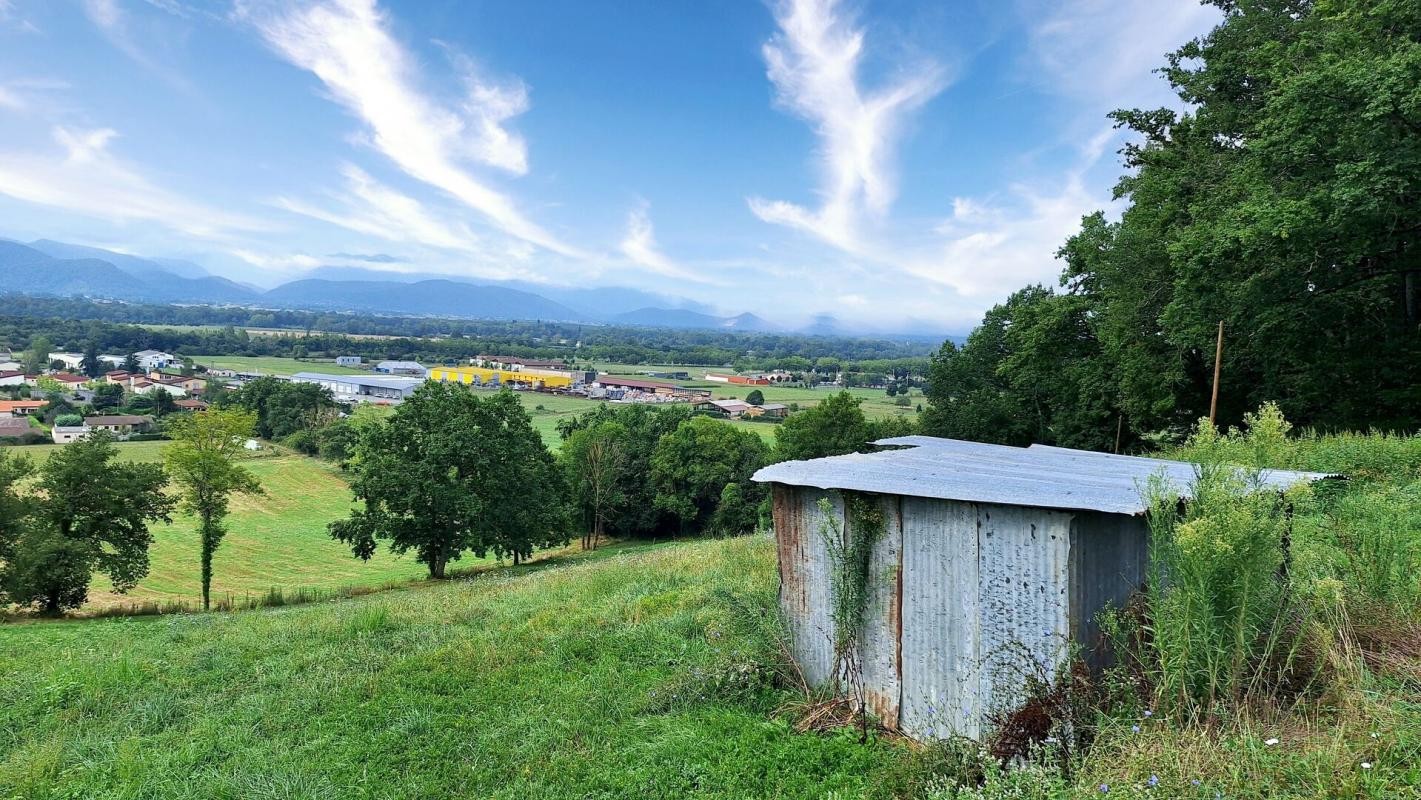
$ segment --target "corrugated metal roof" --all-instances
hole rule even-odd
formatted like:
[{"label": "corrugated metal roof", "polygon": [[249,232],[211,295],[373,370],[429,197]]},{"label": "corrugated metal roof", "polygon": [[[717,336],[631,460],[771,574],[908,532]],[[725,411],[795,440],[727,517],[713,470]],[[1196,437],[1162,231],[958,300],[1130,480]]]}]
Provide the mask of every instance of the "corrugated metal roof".
[{"label": "corrugated metal roof", "polygon": [[[1148,510],[1141,491],[1152,475],[1163,474],[1173,489],[1186,497],[1196,475],[1196,465],[1184,462],[1106,454],[1037,445],[1024,448],[921,436],[906,436],[879,440],[874,444],[906,448],[802,461],[791,461],[764,467],[753,476],[755,481],[974,502],[1132,514],[1141,514]],[[1337,475],[1267,469],[1258,476],[1263,487],[1282,489],[1301,483]]]}]

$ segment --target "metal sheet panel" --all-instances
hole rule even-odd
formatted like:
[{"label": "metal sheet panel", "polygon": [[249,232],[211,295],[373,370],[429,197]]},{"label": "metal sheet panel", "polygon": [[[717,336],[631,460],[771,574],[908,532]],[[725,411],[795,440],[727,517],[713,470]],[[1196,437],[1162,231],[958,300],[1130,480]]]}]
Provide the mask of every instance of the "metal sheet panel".
[{"label": "metal sheet panel", "polygon": [[818,507],[819,499],[828,497],[838,518],[842,520],[842,503],[838,498],[819,490],[782,486],[775,486],[773,509],[780,575],[780,603],[787,625],[794,656],[807,681],[816,686],[827,682],[833,671],[833,628],[830,616],[830,581],[827,552],[819,532],[824,519]]},{"label": "metal sheet panel", "polygon": [[[1196,473],[1192,464],[1036,446],[1024,448],[915,436],[884,439],[877,444],[903,446],[907,449],[781,463],[762,468],[754,477],[756,481],[942,499],[1061,509],[1141,514],[1147,509],[1141,490],[1154,475],[1162,475],[1174,491],[1186,496]],[[1273,470],[1261,475],[1261,487],[1280,488],[1329,476],[1323,474]]]},{"label": "metal sheet panel", "polygon": [[1048,682],[1069,652],[1069,581],[1071,514],[1057,511],[985,504],[977,505],[978,519],[980,640],[979,644],[981,713],[986,716],[1019,706],[1026,698],[1026,687],[1032,677]]},{"label": "metal sheet panel", "polygon": [[1111,656],[1108,644],[1102,636],[1099,615],[1108,608],[1124,608],[1131,596],[1145,584],[1148,578],[1150,537],[1148,522],[1145,518],[1094,512],[1079,512],[1072,521],[1071,535],[1072,541],[1070,575],[1072,640],[1080,644],[1085,661],[1094,670],[1108,666]]},{"label": "metal sheet panel", "polygon": [[902,536],[900,498],[893,496],[878,498],[884,513],[886,531],[871,553],[869,573],[869,596],[859,643],[858,658],[865,689],[865,700],[870,711],[888,728],[895,729],[899,726],[901,689],[899,677],[900,647],[899,579]]},{"label": "metal sheet panel", "polygon": [[903,497],[902,670],[901,730],[915,738],[945,738],[952,735],[975,737],[980,734],[978,663],[979,594],[977,511],[975,504]]}]

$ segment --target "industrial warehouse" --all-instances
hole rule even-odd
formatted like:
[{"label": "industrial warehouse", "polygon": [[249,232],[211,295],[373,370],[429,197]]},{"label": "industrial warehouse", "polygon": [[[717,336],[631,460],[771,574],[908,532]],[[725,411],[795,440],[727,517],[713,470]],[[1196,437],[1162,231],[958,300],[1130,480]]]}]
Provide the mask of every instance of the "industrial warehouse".
[{"label": "industrial warehouse", "polygon": [[[882,509],[885,531],[872,547],[864,622],[854,657],[862,674],[864,704],[888,727],[918,739],[977,738],[989,729],[992,715],[1024,701],[1029,676],[1049,681],[1075,645],[1094,668],[1105,662],[1097,616],[1105,609],[1122,607],[1146,580],[1149,564],[1149,532],[1143,488],[1156,475],[1183,497],[1195,479],[1195,464],[1034,445],[1026,448],[916,436],[883,439],[874,444],[895,449],[776,464],[759,470],[753,479],[773,486],[773,517],[781,582],[780,604],[788,625],[794,657],[811,684],[826,685],[840,668],[832,619],[833,564],[824,536],[849,534],[854,523],[846,513],[846,495],[854,495]],[[1275,470],[1261,473],[1257,489],[1275,491],[1332,475]]]}]

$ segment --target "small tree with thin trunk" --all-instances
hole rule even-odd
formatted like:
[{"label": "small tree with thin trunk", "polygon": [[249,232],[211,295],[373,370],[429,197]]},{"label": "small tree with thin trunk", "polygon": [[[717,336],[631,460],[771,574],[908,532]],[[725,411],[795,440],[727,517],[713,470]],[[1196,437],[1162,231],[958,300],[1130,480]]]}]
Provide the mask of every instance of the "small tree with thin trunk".
[{"label": "small tree with thin trunk", "polygon": [[623,473],[627,463],[625,446],[629,431],[618,422],[603,422],[591,427],[578,430],[562,445],[562,455],[574,501],[582,512],[590,528],[582,537],[583,550],[596,550],[605,532],[606,523],[613,510],[625,502],[625,495],[621,488]]},{"label": "small tree with thin trunk", "polygon": [[201,590],[204,610],[209,609],[213,556],[226,532],[223,522],[228,512],[229,500],[233,493],[262,494],[263,490],[255,476],[238,462],[245,443],[255,428],[255,415],[245,410],[229,409],[202,412],[175,419],[170,425],[169,434],[174,441],[165,451],[165,459],[169,472],[181,488],[183,509],[197,517],[201,544]]}]

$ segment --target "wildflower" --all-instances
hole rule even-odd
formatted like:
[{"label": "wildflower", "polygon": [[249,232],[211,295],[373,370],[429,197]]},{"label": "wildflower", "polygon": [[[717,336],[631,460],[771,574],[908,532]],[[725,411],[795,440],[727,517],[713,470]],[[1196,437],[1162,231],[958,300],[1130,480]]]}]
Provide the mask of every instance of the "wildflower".
[{"label": "wildflower", "polygon": [[1154,787],[1159,783],[1159,779],[1156,775],[1152,774],[1147,781],[1147,785],[1150,787]]},{"label": "wildflower", "polygon": [[1139,733],[1141,729],[1139,725],[1137,724],[1131,726],[1132,733]]},{"label": "wildflower", "polygon": [[1102,793],[1108,793],[1109,789],[1108,784],[1101,784],[1098,790]]},{"label": "wildflower", "polygon": [[1278,738],[1269,738],[1263,743],[1267,746],[1274,746],[1280,743]]},{"label": "wildflower", "polygon": [[1146,710],[1142,713],[1144,717],[1148,718],[1152,717],[1153,712],[1150,710]]},{"label": "wildflower", "polygon": [[1201,785],[1201,781],[1197,778],[1190,781],[1191,785],[1197,787]]},{"label": "wildflower", "polygon": [[1365,770],[1370,770],[1373,766],[1371,762],[1361,762],[1361,768]]}]

